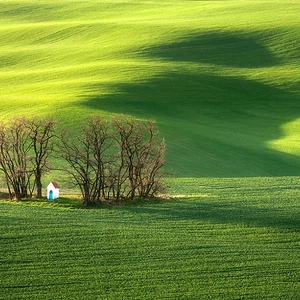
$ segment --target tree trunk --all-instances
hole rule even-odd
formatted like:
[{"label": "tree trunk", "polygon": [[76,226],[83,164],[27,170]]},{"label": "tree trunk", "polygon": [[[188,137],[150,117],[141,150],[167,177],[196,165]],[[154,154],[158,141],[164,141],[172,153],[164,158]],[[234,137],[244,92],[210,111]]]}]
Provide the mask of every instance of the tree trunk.
[{"label": "tree trunk", "polygon": [[37,195],[37,198],[42,198],[42,187],[41,178],[36,178]]}]

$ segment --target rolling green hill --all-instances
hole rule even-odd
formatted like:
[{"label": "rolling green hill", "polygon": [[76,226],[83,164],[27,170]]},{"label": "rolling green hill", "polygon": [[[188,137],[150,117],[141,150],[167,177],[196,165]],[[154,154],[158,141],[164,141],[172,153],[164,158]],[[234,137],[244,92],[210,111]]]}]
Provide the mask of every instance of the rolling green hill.
[{"label": "rolling green hill", "polygon": [[5,119],[15,115],[53,114],[66,125],[76,127],[79,121],[92,113],[109,114],[131,114],[139,118],[156,119],[159,129],[167,142],[167,167],[175,177],[227,177],[289,175],[300,175],[300,87],[300,54],[299,50],[300,38],[299,1],[200,1],[106,1],[92,0],[86,1],[64,0],[54,1],[14,0],[0,0],[0,118]]}]

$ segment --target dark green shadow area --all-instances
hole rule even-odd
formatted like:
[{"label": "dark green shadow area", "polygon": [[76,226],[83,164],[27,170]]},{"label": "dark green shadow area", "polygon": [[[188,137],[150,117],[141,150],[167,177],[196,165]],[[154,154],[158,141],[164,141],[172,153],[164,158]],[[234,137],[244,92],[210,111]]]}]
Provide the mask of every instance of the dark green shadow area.
[{"label": "dark green shadow area", "polygon": [[[269,149],[267,143],[282,137],[281,125],[294,120],[300,116],[299,95],[251,80],[246,80],[242,78],[201,74],[183,70],[183,71],[166,72],[159,77],[154,78],[145,82],[133,84],[122,84],[112,87],[119,92],[108,96],[95,96],[88,99],[82,104],[96,110],[103,110],[114,113],[130,114],[142,118],[155,119],[162,134],[166,139],[167,143],[167,167],[175,176],[184,177],[227,177],[300,175],[300,157]],[[188,41],[159,48],[146,50],[147,56],[156,56],[181,61],[200,61],[204,57],[197,55],[188,55],[190,50],[204,40],[208,44],[215,45],[215,39],[224,42],[228,37],[218,36],[214,38],[201,36]],[[207,59],[211,62],[230,65],[242,66],[242,59],[234,61],[234,57],[238,57],[241,52],[241,47],[231,48],[230,57],[222,56],[223,51],[206,53]],[[252,67],[258,66],[258,61],[268,54],[267,50],[262,47],[251,38],[248,42],[253,48],[251,63]],[[263,59],[260,66],[264,66],[278,63],[272,54],[269,59]],[[247,38],[240,39],[242,45],[247,44]],[[98,86],[93,86],[91,90],[96,91]],[[237,41],[238,36],[230,40]],[[174,49],[182,49],[175,53]]]},{"label": "dark green shadow area", "polygon": [[124,207],[124,209],[137,214],[141,219],[144,215],[145,220],[149,216],[153,215],[160,219],[167,221],[182,221],[191,220],[195,221],[199,220],[219,224],[244,224],[244,226],[256,226],[263,227],[284,228],[293,231],[298,232],[300,224],[300,220],[297,213],[299,209],[294,211],[296,212],[291,215],[290,211],[276,208],[266,207],[260,207],[250,206],[239,201],[230,202],[227,198],[224,202],[225,203],[217,202],[211,199],[204,199],[200,201],[197,197],[194,198],[173,200],[162,208],[143,206],[145,207]]},{"label": "dark green shadow area", "polygon": [[[170,187],[176,197],[162,202],[158,205],[151,203],[145,204],[138,207],[129,206],[122,208],[136,213],[136,217],[142,220],[154,217],[161,220],[173,222],[191,220],[194,222],[203,221],[210,224],[222,224],[241,225],[242,228],[251,227],[275,228],[286,229],[290,231],[299,232],[300,220],[299,216],[300,208],[299,202],[300,188],[300,177],[292,177],[287,176],[283,177],[228,178],[172,179],[169,181]],[[190,197],[178,196],[178,193],[190,193],[195,195]]]},{"label": "dark green shadow area", "polygon": [[243,80],[239,78],[233,78],[192,74],[180,74],[176,73],[152,80],[145,83],[133,85],[118,85],[119,93],[106,98],[98,97],[88,99],[85,104],[94,109],[117,113],[129,114],[144,118],[156,119],[160,130],[167,142],[167,165],[169,170],[173,170],[176,176],[197,177],[205,176],[224,177],[291,175],[300,175],[299,157],[271,150],[266,147],[266,142],[280,138],[282,134],[280,126],[299,117],[299,101],[296,95],[252,81]]},{"label": "dark green shadow area", "polygon": [[173,61],[177,61],[209,63],[219,65],[246,68],[257,68],[273,66],[280,64],[280,60],[261,42],[259,36],[248,36],[250,34],[238,33],[211,32],[198,35],[192,35],[183,41],[177,42],[171,44],[154,47],[146,51],[146,53],[149,57],[158,58],[162,58]]}]

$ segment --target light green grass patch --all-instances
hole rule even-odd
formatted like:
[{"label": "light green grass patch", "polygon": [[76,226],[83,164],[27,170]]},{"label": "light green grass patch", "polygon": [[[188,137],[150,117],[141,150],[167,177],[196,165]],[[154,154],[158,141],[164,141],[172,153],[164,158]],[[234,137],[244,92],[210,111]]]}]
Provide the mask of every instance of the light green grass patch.
[{"label": "light green grass patch", "polygon": [[270,147],[279,151],[280,151],[294,155],[298,155],[300,151],[300,135],[299,131],[300,125],[300,118],[296,119],[298,120],[293,121],[282,126],[282,130],[284,134],[283,137],[277,140],[272,141],[268,143]]}]

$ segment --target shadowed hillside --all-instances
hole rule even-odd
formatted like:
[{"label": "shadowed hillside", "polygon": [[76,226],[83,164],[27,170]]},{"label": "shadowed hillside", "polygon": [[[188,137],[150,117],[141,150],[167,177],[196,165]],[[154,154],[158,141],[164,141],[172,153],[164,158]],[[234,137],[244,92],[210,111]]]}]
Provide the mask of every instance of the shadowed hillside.
[{"label": "shadowed hillside", "polygon": [[181,61],[195,63],[208,63],[227,67],[250,68],[260,68],[278,65],[280,61],[263,43],[259,38],[259,34],[252,37],[250,33],[242,32],[232,32],[213,31],[215,32],[201,33],[201,32],[197,35],[192,35],[181,41],[172,43],[171,44],[159,46],[149,49],[148,54],[150,57],[161,58],[168,60],[180,62]]},{"label": "shadowed hillside", "polygon": [[56,2],[27,0],[14,1],[0,0],[0,119],[5,120],[16,115],[54,115],[64,126],[76,129],[90,114],[99,113],[104,115],[120,113],[133,115],[139,118],[157,119],[159,129],[167,142],[167,169],[176,176],[221,176],[296,175],[300,173],[299,158],[300,115],[299,64],[300,24],[298,16],[300,5],[298,1],[291,0],[288,5],[281,1],[180,1],[103,1],[93,0],[87,1],[61,0]]},{"label": "shadowed hillside", "polygon": [[[299,157],[268,149],[267,142],[278,139],[282,136],[281,125],[296,119],[300,116],[299,95],[278,88],[252,80],[247,80],[237,76],[225,76],[206,74],[201,74],[201,69],[192,71],[183,66],[146,82],[131,84],[116,85],[115,89],[119,92],[106,97],[93,97],[84,104],[94,109],[99,109],[114,113],[132,114],[142,118],[153,118],[157,120],[160,128],[168,143],[168,167],[185,176],[239,176],[290,175],[300,175]],[[251,37],[229,34],[216,33],[208,35],[193,36],[190,40],[153,48],[147,50],[146,55],[153,58],[175,61],[179,64],[185,62],[196,64],[205,63],[228,66],[238,68],[256,68],[269,67],[280,64],[280,60],[267,48],[262,46],[260,42]]]}]

